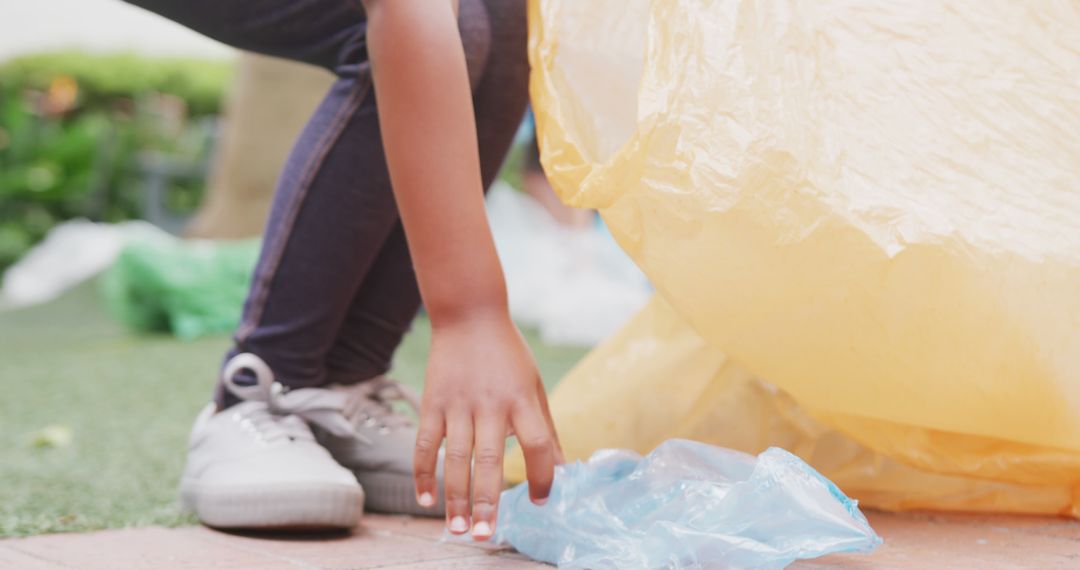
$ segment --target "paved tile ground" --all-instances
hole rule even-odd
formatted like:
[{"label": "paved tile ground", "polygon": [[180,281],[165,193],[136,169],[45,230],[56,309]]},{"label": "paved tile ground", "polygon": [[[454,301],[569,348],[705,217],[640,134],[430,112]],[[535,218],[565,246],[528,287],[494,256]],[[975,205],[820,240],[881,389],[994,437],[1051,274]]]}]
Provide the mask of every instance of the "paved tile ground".
[{"label": "paved tile ground", "polygon": [[[351,534],[296,537],[277,535],[228,534],[199,527],[174,529],[156,527],[77,534],[49,535],[0,541],[0,567],[24,570],[77,568],[90,570],[139,569],[226,569],[371,568],[425,570],[546,568],[508,550],[439,542],[442,533],[439,521],[368,515],[362,528]],[[841,555],[799,563],[794,568],[847,568],[856,569],[899,568],[1039,568],[1080,568],[1080,522],[1045,518],[870,513],[871,522],[887,543],[870,556]]]}]

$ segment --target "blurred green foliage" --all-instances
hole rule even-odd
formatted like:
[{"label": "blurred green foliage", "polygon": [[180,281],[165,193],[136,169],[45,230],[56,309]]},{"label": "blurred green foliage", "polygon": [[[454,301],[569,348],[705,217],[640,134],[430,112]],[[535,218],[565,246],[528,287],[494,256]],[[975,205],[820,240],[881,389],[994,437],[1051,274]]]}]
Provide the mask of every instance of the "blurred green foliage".
[{"label": "blurred green foliage", "polygon": [[[149,152],[197,163],[207,155],[213,118],[219,113],[222,97],[233,70],[229,62],[176,58],[145,58],[133,55],[96,55],[77,52],[65,52],[22,57],[0,65],[0,271],[10,265],[57,223],[78,217],[110,222],[139,217],[143,209],[143,190],[139,182],[146,176],[139,159]],[[202,181],[177,180],[166,194],[166,207],[188,212],[197,205],[202,193]]]},{"label": "blurred green foliage", "polygon": [[222,94],[232,75],[231,62],[188,58],[148,58],[130,54],[97,55],[80,52],[59,52],[20,57],[0,65],[0,86],[45,90],[57,75],[70,77],[79,84],[86,106],[93,108],[108,106],[113,100],[133,97],[134,95],[154,92],[167,93],[183,100],[192,116],[212,115],[219,113]]}]

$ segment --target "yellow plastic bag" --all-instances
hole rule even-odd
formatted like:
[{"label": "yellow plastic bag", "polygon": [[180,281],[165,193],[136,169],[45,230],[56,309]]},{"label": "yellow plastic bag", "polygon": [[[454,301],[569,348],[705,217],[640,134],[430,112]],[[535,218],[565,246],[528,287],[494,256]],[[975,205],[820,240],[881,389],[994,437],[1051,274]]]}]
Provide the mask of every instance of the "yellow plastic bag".
[{"label": "yellow plastic bag", "polygon": [[[972,441],[970,452],[983,452],[977,461],[999,461],[998,469],[1016,468],[1018,473],[1030,471],[1027,484],[943,474],[874,451],[843,432],[815,419],[782,390],[751,375],[701,338],[661,298],[656,298],[619,333],[592,351],[559,385],[549,401],[568,459],[585,459],[596,449],[606,447],[630,448],[644,453],[668,438],[687,438],[757,454],[772,445],[784,447],[807,461],[864,505],[894,510],[925,509],[1079,515],[1080,503],[1072,484],[1039,479],[1041,465],[1077,470],[1080,455],[991,440]],[[524,479],[524,466],[519,452],[509,458],[507,476],[515,482]],[[922,449],[941,460],[950,458],[933,454],[934,446],[905,440],[906,449]],[[904,432],[907,437],[934,438],[929,430],[908,429]]]},{"label": "yellow plastic bag", "polygon": [[[892,482],[936,477],[967,490],[917,505],[1026,511],[1009,493],[1050,493],[1037,512],[1062,512],[1080,492],[1080,142],[1080,34],[1080,12],[1068,3],[953,0],[930,3],[867,3],[855,0],[781,1],[541,0],[530,7],[532,91],[544,164],[554,186],[570,205],[599,208],[616,238],[657,286],[658,293],[714,352],[777,386],[835,437],[854,438],[877,462],[888,456]],[[561,419],[570,386],[612,394],[631,389],[642,402],[655,402],[659,393],[684,390],[709,408],[732,396],[704,363],[654,339],[651,356],[633,354],[640,387],[594,364],[573,373],[552,404]],[[677,433],[613,405],[592,409],[593,420],[637,424],[608,432],[622,441],[595,441],[574,421],[562,426],[565,439],[595,445],[643,448]],[[858,489],[881,489],[867,476],[857,482],[825,467],[819,457],[810,461],[860,499]],[[701,420],[698,438],[722,443],[732,425]],[[686,389],[693,380],[710,385],[708,393]],[[999,487],[971,492],[977,478]],[[870,499],[881,506],[904,507],[900,501]],[[678,407],[649,413],[680,416]]]}]

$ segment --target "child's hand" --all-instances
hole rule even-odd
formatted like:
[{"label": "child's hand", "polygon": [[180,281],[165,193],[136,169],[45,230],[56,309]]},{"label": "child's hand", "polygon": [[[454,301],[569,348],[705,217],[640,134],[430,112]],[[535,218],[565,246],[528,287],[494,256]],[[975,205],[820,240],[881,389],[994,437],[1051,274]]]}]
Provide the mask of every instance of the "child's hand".
[{"label": "child's hand", "polygon": [[[562,462],[562,455],[548,410],[545,392],[529,348],[507,314],[501,312],[459,321],[434,330],[415,453],[415,469],[417,496],[421,506],[434,504],[437,488],[435,474],[439,448],[445,436],[447,442],[444,466],[447,524],[452,533],[465,534],[471,527],[474,539],[485,540],[494,533],[499,495],[503,488],[503,460],[506,436],[512,428],[525,454],[530,496],[535,504],[544,504],[552,485],[554,464]],[[471,462],[475,458],[473,501],[470,510],[470,488]]]},{"label": "child's hand", "polygon": [[[509,427],[516,434],[524,450],[532,500],[540,503],[549,495],[556,458],[561,456],[536,366],[527,347],[508,315],[505,282],[486,216],[476,123],[465,55],[451,3],[426,0],[363,0],[367,19],[367,46],[371,59],[381,133],[396,202],[407,237],[420,291],[434,330],[415,458],[417,500],[421,505],[434,506],[437,487],[435,475],[440,443],[447,440],[444,474],[448,523],[451,531],[462,535],[472,526],[474,537],[486,540],[494,531],[497,503],[502,487],[502,460]],[[475,481],[470,481],[473,457],[475,461]],[[474,497],[470,509],[470,482]]]}]

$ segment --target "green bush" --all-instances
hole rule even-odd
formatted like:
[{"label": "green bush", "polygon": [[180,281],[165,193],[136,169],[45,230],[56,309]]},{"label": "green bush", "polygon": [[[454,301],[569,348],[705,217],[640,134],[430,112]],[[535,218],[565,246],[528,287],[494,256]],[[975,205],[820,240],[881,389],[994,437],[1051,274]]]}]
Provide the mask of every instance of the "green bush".
[{"label": "green bush", "polygon": [[[131,55],[93,55],[81,53],[58,53],[22,57],[0,66],[0,272],[13,262],[57,223],[77,216],[101,221],[117,221],[140,217],[143,202],[139,157],[153,152],[176,160],[200,163],[209,151],[208,123],[219,113],[223,94],[232,72],[230,63],[189,59],[149,59]],[[168,194],[167,206],[192,210],[202,194],[202,180],[176,180]]]},{"label": "green bush", "polygon": [[148,58],[130,54],[97,55],[78,52],[60,52],[19,57],[0,66],[0,92],[16,89],[46,90],[57,76],[70,77],[78,84],[85,106],[89,108],[108,108],[117,100],[130,99],[141,94],[166,93],[185,101],[191,117],[219,114],[223,93],[233,72],[231,63],[227,62],[190,58]]}]

